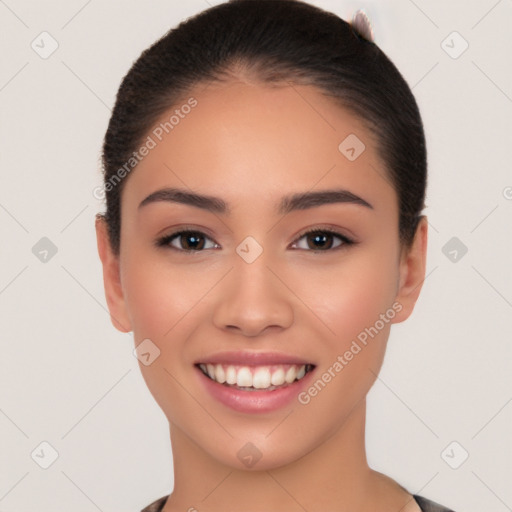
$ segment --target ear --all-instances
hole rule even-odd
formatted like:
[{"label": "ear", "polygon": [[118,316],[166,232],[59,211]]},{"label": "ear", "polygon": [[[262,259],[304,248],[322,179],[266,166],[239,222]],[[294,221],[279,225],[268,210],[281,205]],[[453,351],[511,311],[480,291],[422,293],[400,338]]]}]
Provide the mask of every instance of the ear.
[{"label": "ear", "polygon": [[128,316],[121,283],[120,276],[120,263],[119,256],[115,255],[112,249],[108,235],[106,220],[102,215],[97,215],[95,224],[96,230],[98,252],[103,268],[103,277],[105,294],[108,307],[110,313],[111,321],[115,328],[122,332],[126,333],[131,331],[131,323]]},{"label": "ear", "polygon": [[399,323],[405,320],[411,315],[421,290],[425,278],[426,266],[426,259],[428,232],[428,224],[426,216],[422,216],[418,224],[413,242],[409,249],[403,248],[400,259],[399,279],[396,302],[400,304],[401,308],[391,323]]}]

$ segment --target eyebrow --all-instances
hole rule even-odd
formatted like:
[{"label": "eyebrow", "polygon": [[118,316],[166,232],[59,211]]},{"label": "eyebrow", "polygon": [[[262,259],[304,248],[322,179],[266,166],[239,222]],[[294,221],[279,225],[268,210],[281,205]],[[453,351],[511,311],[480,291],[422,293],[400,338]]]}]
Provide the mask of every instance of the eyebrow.
[{"label": "eyebrow", "polygon": [[[277,210],[278,214],[284,215],[297,210],[305,210],[329,204],[340,203],[346,203],[359,205],[373,210],[373,206],[365,200],[350,191],[343,189],[329,190],[299,193],[294,194],[282,198]],[[176,188],[165,188],[152,193],[143,200],[139,205],[139,209],[149,204],[159,202],[168,202],[182,204],[191,206],[215,213],[226,215],[230,214],[231,210],[226,202],[220,198],[212,196],[199,194]]]}]

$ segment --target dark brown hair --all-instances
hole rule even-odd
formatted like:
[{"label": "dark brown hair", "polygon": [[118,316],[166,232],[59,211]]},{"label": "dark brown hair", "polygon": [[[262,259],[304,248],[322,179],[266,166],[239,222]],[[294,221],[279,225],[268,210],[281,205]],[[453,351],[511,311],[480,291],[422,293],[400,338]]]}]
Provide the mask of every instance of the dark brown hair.
[{"label": "dark brown hair", "polygon": [[399,204],[399,231],[401,245],[410,247],[424,206],[427,181],[427,162],[424,130],[418,107],[412,92],[398,70],[377,45],[363,37],[354,27],[334,14],[298,0],[233,0],[206,10],[178,25],[142,53],[122,81],[104,141],[102,156],[106,202],[106,218],[112,250],[118,255],[120,248],[120,206],[122,189],[127,177],[126,165],[158,119],[185,98],[188,92],[200,83],[221,82],[242,74],[249,75],[262,83],[277,86],[291,84],[312,85],[359,117],[375,136],[378,152],[385,166],[385,174],[396,190]]}]

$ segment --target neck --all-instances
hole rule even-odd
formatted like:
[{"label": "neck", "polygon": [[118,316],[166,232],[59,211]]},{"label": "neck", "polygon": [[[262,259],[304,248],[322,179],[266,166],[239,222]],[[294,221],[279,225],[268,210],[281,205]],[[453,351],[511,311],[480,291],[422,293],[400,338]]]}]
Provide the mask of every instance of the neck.
[{"label": "neck", "polygon": [[332,434],[307,454],[286,465],[265,470],[241,470],[221,463],[203,450],[181,430],[171,423],[170,431],[173,455],[175,480],[174,489],[165,506],[165,512],[203,510],[223,512],[230,510],[280,511],[285,510],[337,510],[341,511],[368,510],[377,502],[382,505],[382,501],[375,501],[378,495],[382,499],[382,475],[371,470],[367,463],[365,448],[365,428],[366,404],[364,399],[352,412],[342,427]]}]

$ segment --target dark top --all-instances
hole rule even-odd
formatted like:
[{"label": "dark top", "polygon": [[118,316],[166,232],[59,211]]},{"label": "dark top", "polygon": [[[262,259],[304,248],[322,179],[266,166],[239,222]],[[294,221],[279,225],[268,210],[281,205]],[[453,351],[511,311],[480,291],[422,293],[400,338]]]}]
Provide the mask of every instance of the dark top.
[{"label": "dark top", "polygon": [[[453,510],[445,507],[439,504],[417,495],[412,495],[418,504],[422,512],[454,512]],[[146,507],[140,512],[161,512],[166,502],[168,496],[164,496]]]}]

